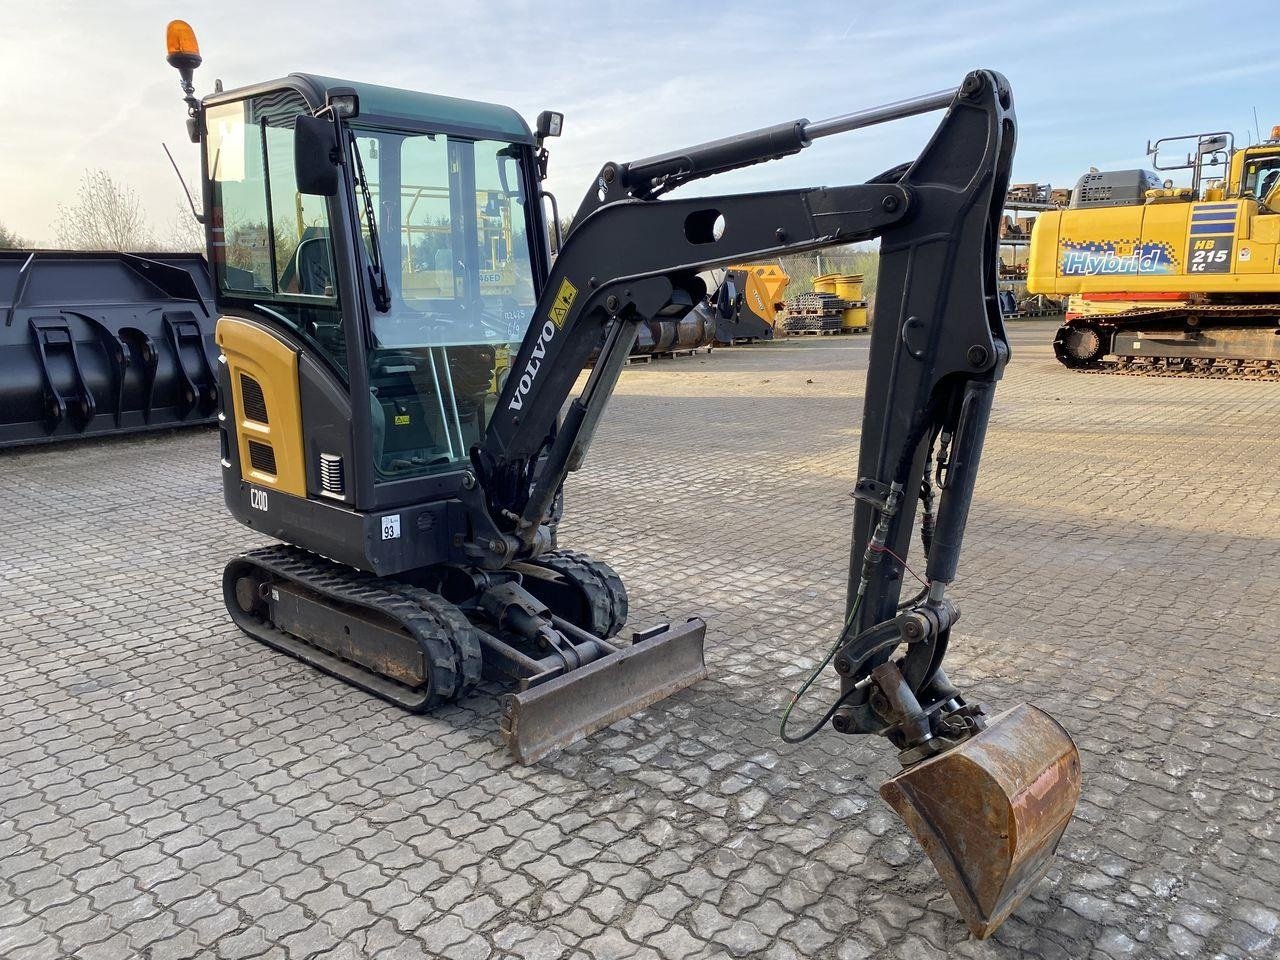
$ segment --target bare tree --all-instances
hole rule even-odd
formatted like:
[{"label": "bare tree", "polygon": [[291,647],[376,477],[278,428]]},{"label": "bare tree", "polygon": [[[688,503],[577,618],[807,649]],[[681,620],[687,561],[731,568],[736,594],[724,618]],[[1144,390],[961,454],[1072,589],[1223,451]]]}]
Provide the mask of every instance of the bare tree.
[{"label": "bare tree", "polygon": [[191,253],[203,253],[205,249],[205,235],[203,225],[196,221],[189,206],[183,201],[175,201],[173,217],[169,222],[160,244],[161,249],[172,252]]},{"label": "bare tree", "polygon": [[104,169],[85,170],[80,181],[75,202],[69,205],[59,204],[54,228],[59,245],[69,249],[144,250],[155,245],[139,196],[131,187],[116,180]]},{"label": "bare tree", "polygon": [[23,247],[26,245],[24,240],[8,228],[2,223],[0,223],[0,249],[14,249]]}]

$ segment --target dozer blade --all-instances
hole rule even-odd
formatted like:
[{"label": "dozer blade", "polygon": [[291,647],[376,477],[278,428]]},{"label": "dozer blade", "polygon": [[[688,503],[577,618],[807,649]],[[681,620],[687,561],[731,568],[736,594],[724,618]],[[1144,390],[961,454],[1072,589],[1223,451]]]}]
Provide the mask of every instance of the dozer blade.
[{"label": "dozer blade", "polygon": [[704,678],[707,673],[704,660],[705,621],[694,618],[683,624],[670,626],[590,663],[521,692],[503,696],[501,730],[513,755],[523,764],[532,764],[555,749],[563,748]]},{"label": "dozer blade", "polygon": [[974,935],[984,939],[995,930],[1046,872],[1080,795],[1080,762],[1077,748],[1067,731],[1045,712],[1023,703],[994,718],[986,729],[958,746],[896,774],[880,788],[881,795],[904,820],[933,863]]}]

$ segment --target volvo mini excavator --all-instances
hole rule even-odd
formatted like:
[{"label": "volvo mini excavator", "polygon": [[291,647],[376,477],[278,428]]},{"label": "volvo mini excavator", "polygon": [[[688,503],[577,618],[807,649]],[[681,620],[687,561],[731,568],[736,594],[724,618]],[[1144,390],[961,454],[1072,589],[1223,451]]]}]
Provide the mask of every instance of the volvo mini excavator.
[{"label": "volvo mini excavator", "polygon": [[[517,759],[528,763],[703,678],[703,621],[662,624],[618,638],[628,615],[626,588],[607,564],[556,544],[563,481],[581,464],[641,323],[683,315],[707,295],[699,271],[880,237],[878,321],[872,333],[844,626],[829,652],[842,693],[800,740],[829,724],[840,733],[885,736],[903,766],[880,790],[925,848],[976,936],[994,931],[1047,868],[1080,794],[1079,756],[1069,735],[1045,713],[1024,704],[991,718],[948,680],[942,664],[960,610],[950,596],[997,380],[1010,356],[996,298],[997,228],[1016,138],[1011,89],[999,73],[975,70],[958,87],[818,122],[797,120],[648,158],[602,165],[552,263],[544,214],[545,140],[559,133],[562,115],[544,111],[533,130],[505,107],[300,74],[195,98],[191,73],[201,60],[192,30],[180,21],[169,26],[169,62],[180,70],[192,139],[201,145],[204,212],[219,315],[224,500],[239,521],[284,543],[232,558],[222,584],[232,620],[251,636],[404,708],[420,711],[469,695],[483,676],[507,677],[517,689],[501,698],[501,730]],[[691,180],[795,154],[821,138],[935,110],[945,114],[921,156],[856,185],[678,199],[665,196]],[[919,506],[928,577],[925,591],[903,598],[904,567]],[[574,386],[596,347],[600,356],[575,397]],[[504,350],[514,355],[501,386],[495,374]]]}]

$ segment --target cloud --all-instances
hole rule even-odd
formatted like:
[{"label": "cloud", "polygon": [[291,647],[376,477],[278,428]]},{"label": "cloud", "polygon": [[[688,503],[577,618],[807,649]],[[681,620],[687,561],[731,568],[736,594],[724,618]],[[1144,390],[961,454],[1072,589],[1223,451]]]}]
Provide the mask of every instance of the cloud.
[{"label": "cloud", "polygon": [[[1021,124],[1015,178],[1069,184],[1100,157],[1141,156],[1148,137],[1245,124],[1251,94],[1277,73],[1265,34],[1254,37],[1217,17],[1195,20],[1195,58],[1174,63],[1167,51],[1186,48],[1189,4],[1159,4],[995,2],[984,6],[854,2],[568,2],[373,2],[225,0],[189,11],[206,57],[196,82],[202,92],[221,76],[229,87],[301,70],[510,104],[530,119],[546,107],[567,113],[565,136],[553,145],[551,186],[571,210],[605,160],[628,160],[796,117],[817,119],[956,84],[975,65],[1001,69],[1013,83]],[[159,145],[165,139],[192,180],[199,167],[185,133],[176,77],[163,61],[163,26],[178,9],[166,2],[83,3],[47,0],[6,9],[8,48],[0,64],[6,107],[0,118],[0,220],[27,237],[49,238],[57,203],[71,198],[82,170],[102,166],[138,189],[157,223],[168,217],[181,192]],[[860,179],[916,154],[933,126],[926,118],[824,141],[796,159],[757,167],[699,186],[699,190],[759,189]]]}]

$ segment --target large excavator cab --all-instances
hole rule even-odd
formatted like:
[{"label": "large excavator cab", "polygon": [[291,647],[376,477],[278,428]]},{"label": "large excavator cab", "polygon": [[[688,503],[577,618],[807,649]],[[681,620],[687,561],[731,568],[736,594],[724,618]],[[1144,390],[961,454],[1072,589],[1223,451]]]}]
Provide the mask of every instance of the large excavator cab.
[{"label": "large excavator cab", "polygon": [[881,796],[895,809],[928,855],[974,935],[984,939],[997,928],[1046,872],[1080,796],[1080,754],[1068,732],[1045,712],[1023,703],[993,718],[983,730],[962,743],[903,770],[880,787]]}]

